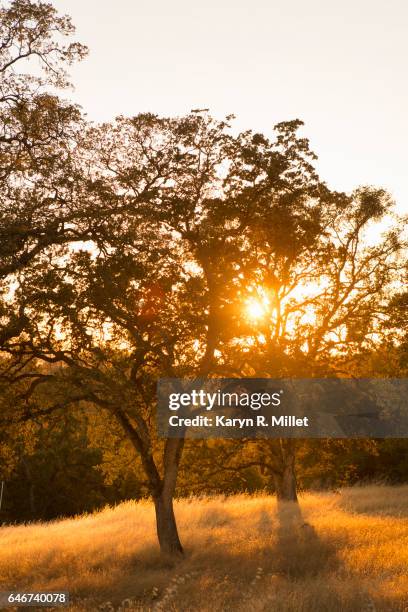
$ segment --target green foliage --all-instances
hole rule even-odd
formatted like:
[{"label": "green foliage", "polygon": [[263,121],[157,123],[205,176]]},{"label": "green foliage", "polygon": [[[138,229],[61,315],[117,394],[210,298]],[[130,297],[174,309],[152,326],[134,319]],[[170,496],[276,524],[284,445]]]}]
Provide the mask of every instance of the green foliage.
[{"label": "green foliage", "polygon": [[[16,428],[10,427],[2,432],[0,463],[1,467],[0,478],[5,480],[1,519],[10,521],[47,520],[62,516],[69,516],[97,509],[107,504],[141,496],[143,492],[140,472],[134,462],[132,466],[122,463],[121,470],[116,469],[113,477],[107,477],[110,471],[110,453],[114,452],[117,440],[113,439],[112,447],[98,447],[92,444],[89,418],[84,411],[69,411]],[[105,430],[105,436],[109,436],[109,431]]]}]

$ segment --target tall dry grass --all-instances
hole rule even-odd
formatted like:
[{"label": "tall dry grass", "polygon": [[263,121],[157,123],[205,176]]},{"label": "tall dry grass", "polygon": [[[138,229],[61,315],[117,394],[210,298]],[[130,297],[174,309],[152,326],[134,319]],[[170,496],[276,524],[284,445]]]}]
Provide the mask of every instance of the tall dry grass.
[{"label": "tall dry grass", "polygon": [[194,611],[359,612],[373,610],[391,612],[408,610],[408,486],[402,487],[368,487],[345,490],[338,494],[306,494],[300,497],[301,516],[291,510],[291,505],[278,509],[274,498],[267,495],[196,498],[177,501],[176,510],[181,536],[186,549],[185,559],[177,562],[160,557],[156,541],[152,504],[146,501],[125,503],[94,514],[51,523],[4,527],[0,531],[0,590],[69,590],[74,603],[69,609],[77,611],[130,609],[144,611]]}]

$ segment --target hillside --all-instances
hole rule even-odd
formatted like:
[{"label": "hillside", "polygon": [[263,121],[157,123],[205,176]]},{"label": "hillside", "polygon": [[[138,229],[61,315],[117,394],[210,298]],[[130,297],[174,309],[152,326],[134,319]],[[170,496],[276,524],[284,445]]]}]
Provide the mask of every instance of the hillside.
[{"label": "hillside", "polygon": [[192,611],[267,611],[291,612],[350,611],[403,611],[408,609],[408,487],[377,487],[371,486],[327,494],[304,494],[300,500],[302,517],[297,517],[287,507],[278,512],[275,499],[266,495],[198,498],[178,501],[176,509],[181,535],[186,551],[185,559],[177,563],[159,557],[155,538],[153,509],[148,501],[130,502],[92,514],[46,524],[1,527],[0,568],[1,589],[50,590],[69,590],[74,603],[69,610],[118,609]]}]

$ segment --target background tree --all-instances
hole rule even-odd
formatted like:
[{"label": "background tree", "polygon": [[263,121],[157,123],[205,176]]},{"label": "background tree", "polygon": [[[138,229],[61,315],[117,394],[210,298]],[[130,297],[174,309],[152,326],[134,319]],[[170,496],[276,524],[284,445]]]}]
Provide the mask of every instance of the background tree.
[{"label": "background tree", "polygon": [[[388,299],[401,277],[404,248],[401,221],[394,217],[391,230],[375,240],[371,232],[377,224],[386,220],[392,204],[384,191],[361,187],[350,197],[342,196],[331,210],[318,210],[312,241],[297,242],[296,226],[292,231],[294,245],[282,250],[276,249],[276,241],[270,240],[277,227],[269,225],[265,216],[256,229],[256,281],[253,285],[249,311],[249,341],[245,362],[257,376],[305,377],[349,376],[367,353],[372,353],[386,332],[386,322],[389,318]],[[295,464],[295,441],[260,443],[260,455],[264,456],[267,445],[270,450],[269,468],[273,474],[278,497],[296,500],[296,486],[293,468]],[[257,309],[255,317],[250,311],[254,303]],[[304,224],[308,217],[302,213],[301,219]],[[286,220],[285,226],[290,227],[290,220]]]},{"label": "background tree", "polygon": [[0,305],[1,324],[0,339],[17,336],[23,328],[27,319],[23,311],[9,311],[7,298],[13,286],[14,274],[18,274],[40,254],[54,245],[95,237],[96,226],[91,232],[87,210],[92,207],[92,195],[86,188],[87,177],[83,174],[84,167],[78,164],[75,156],[77,138],[84,125],[78,107],[60,98],[56,93],[69,85],[65,68],[86,55],[86,47],[76,42],[65,42],[75,32],[69,16],[60,16],[51,4],[26,0],[16,0],[0,6],[0,278],[2,297]]},{"label": "background tree", "polygon": [[[1,512],[1,521],[20,521],[47,520],[93,511],[109,503],[116,503],[122,500],[139,498],[147,494],[140,463],[135,458],[112,420],[104,418],[88,406],[80,406],[73,410],[55,409],[52,414],[33,416],[25,413],[26,405],[20,405],[21,420],[7,419],[11,412],[8,402],[18,402],[25,404],[14,384],[7,392],[3,389],[1,394],[0,477],[4,484]],[[54,395],[51,383],[45,391]],[[44,397],[43,406],[48,401]]]}]

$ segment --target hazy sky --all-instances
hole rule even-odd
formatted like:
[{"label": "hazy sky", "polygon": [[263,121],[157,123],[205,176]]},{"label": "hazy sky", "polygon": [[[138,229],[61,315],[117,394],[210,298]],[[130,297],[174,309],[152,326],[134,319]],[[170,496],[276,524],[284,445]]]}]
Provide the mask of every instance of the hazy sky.
[{"label": "hazy sky", "polygon": [[232,112],[237,115],[237,126],[270,133],[274,123],[300,117],[305,123],[304,132],[319,157],[318,165],[321,175],[331,187],[348,191],[360,184],[373,184],[386,187],[395,197],[401,210],[408,211],[408,0],[203,0],[51,0],[56,8],[71,15],[77,27],[77,38],[90,47],[90,56],[71,72],[76,89],[74,97],[94,120],[108,120],[119,114],[132,115],[145,111],[174,115],[205,107],[218,117]]}]

